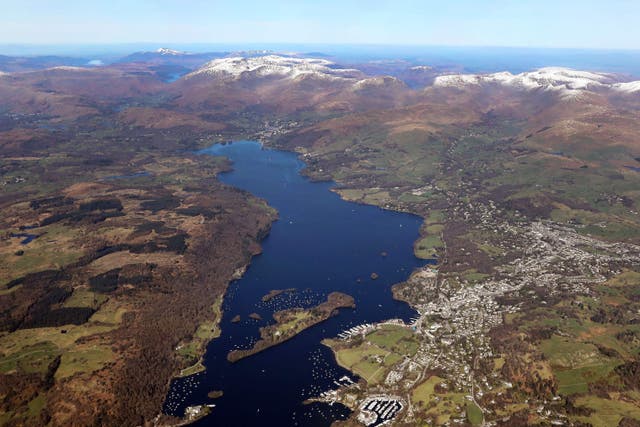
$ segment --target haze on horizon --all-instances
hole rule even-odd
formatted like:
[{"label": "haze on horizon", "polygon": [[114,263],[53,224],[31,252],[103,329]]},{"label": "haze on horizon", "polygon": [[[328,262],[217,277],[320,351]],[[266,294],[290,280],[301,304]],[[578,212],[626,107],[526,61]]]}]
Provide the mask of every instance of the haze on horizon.
[{"label": "haze on horizon", "polygon": [[541,0],[524,2],[507,0],[460,0],[453,2],[425,0],[378,0],[360,1],[328,0],[321,2],[302,0],[261,1],[251,0],[240,2],[192,0],[142,0],[134,2],[119,0],[88,2],[81,0],[54,2],[43,0],[27,0],[19,2],[3,2],[0,23],[0,44],[53,44],[186,43],[244,44],[248,43],[352,44],[533,47],[556,48],[640,49],[640,26],[636,25],[640,12],[640,2],[632,0],[613,0],[606,2],[595,0]]}]

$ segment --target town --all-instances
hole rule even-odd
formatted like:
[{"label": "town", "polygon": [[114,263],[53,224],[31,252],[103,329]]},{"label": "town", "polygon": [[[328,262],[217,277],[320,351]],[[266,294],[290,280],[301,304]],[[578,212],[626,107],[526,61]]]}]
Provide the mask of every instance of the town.
[{"label": "town", "polygon": [[[394,287],[394,298],[408,302],[420,315],[410,324],[395,321],[357,326],[338,334],[339,340],[328,342],[341,363],[341,352],[366,348],[361,354],[362,359],[345,366],[361,376],[362,380],[323,394],[318,399],[332,403],[339,402],[357,411],[357,419],[363,424],[372,426],[395,419],[404,423],[414,423],[430,417],[443,424],[468,422],[470,411],[478,412],[487,426],[504,417],[499,408],[513,391],[514,385],[502,375],[503,356],[495,353],[490,332],[521,311],[524,305],[547,306],[560,299],[596,298],[593,288],[620,273],[627,267],[640,264],[640,247],[631,244],[610,243],[577,233],[574,229],[551,221],[503,221],[504,215],[492,202],[485,204],[457,204],[452,210],[452,215],[466,219],[483,232],[500,236],[489,243],[505,253],[526,254],[500,266],[496,275],[469,277],[458,274],[441,274],[437,267],[428,265],[415,271],[407,281]],[[412,333],[409,341],[417,344],[416,352],[404,351],[400,359],[388,364],[391,353],[381,353],[372,359],[373,349],[387,350],[374,336],[391,324]],[[537,400],[527,399],[523,404],[535,408],[540,419],[555,425],[566,425],[568,415],[561,404],[562,396],[556,394]],[[367,373],[362,362],[368,358],[385,372],[383,380],[363,377]],[[380,413],[374,408],[385,407],[384,402],[399,402],[396,410]],[[428,410],[438,407],[438,416]],[[422,395],[428,396],[428,401],[422,401]]]}]

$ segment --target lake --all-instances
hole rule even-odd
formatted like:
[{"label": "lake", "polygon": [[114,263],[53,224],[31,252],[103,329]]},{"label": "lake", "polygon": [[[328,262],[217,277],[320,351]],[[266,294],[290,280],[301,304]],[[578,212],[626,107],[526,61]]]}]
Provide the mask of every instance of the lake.
[{"label": "lake", "polygon": [[[211,403],[216,405],[210,415],[198,421],[196,425],[236,426],[279,425],[329,426],[333,420],[346,418],[350,412],[344,406],[320,404],[303,405],[303,401],[335,386],[333,382],[349,372],[336,365],[332,352],[321,344],[321,340],[356,325],[394,318],[408,320],[416,314],[407,304],[392,299],[391,286],[406,279],[412,270],[426,263],[415,257],[412,250],[422,219],[415,216],[347,202],[331,191],[336,183],[311,181],[299,174],[304,165],[293,153],[265,149],[257,142],[241,141],[226,145],[216,145],[201,151],[202,155],[227,156],[233,163],[233,171],[221,174],[218,178],[225,183],[248,191],[264,199],[279,212],[279,220],[274,223],[270,234],[262,241],[263,253],[254,258],[244,276],[230,285],[223,303],[222,335],[209,344],[204,360],[207,370],[191,377],[174,380],[164,406],[165,413],[182,416],[187,406]],[[250,347],[259,336],[258,328],[272,322],[273,312],[293,307],[311,307],[323,301],[333,291],[343,292],[355,297],[356,309],[341,309],[338,315],[305,331],[288,341],[233,364],[227,361],[226,356],[231,349]],[[283,294],[266,303],[261,298],[271,290],[296,288],[297,292]],[[224,396],[212,401],[206,394],[213,390],[223,390]],[[257,312],[264,320],[256,321],[247,316]],[[242,319],[238,324],[230,321],[238,314]],[[380,276],[376,281],[369,277],[373,271]]]}]

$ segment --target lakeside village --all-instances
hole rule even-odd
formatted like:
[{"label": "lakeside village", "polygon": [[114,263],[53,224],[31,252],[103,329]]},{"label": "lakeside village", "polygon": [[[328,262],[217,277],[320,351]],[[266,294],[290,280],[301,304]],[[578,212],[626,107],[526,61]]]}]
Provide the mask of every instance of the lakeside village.
[{"label": "lakeside village", "polygon": [[[424,409],[436,407],[440,415],[445,414],[445,425],[465,424],[470,420],[468,411],[476,410],[483,425],[494,425],[497,419],[507,420],[500,413],[500,400],[513,391],[514,385],[502,378],[500,369],[482,369],[500,359],[500,355],[494,354],[490,342],[489,331],[503,324],[505,318],[520,311],[524,304],[547,305],[554,297],[572,295],[574,300],[581,297],[597,298],[591,288],[622,272],[625,267],[640,263],[640,247],[629,244],[604,242],[578,233],[573,229],[553,222],[503,222],[501,212],[492,203],[472,205],[460,202],[453,210],[454,216],[465,218],[477,228],[501,237],[492,243],[504,252],[525,255],[499,267],[499,274],[473,281],[457,276],[443,277],[434,266],[426,266],[414,272],[407,281],[394,287],[394,297],[409,303],[419,314],[409,325],[399,320],[355,326],[339,334],[338,339],[325,342],[334,352],[339,363],[361,377],[359,382],[343,382],[335,389],[325,391],[312,401],[342,404],[357,412],[357,421],[369,427],[391,424],[396,421],[407,423],[424,421],[426,415],[439,424],[443,419]],[[568,420],[559,395],[537,401],[529,399],[521,404],[534,408],[540,418],[553,425],[566,425]],[[406,330],[405,338],[385,342],[378,337],[390,328]],[[404,341],[405,348],[394,355],[394,347],[401,347]]]},{"label": "lakeside village", "polygon": [[[595,298],[590,288],[619,273],[627,265],[640,263],[640,247],[631,244],[609,243],[579,234],[574,229],[549,221],[508,223],[497,219],[495,205],[457,206],[454,213],[465,218],[475,217],[480,228],[500,236],[500,250],[524,254],[499,268],[499,277],[470,281],[458,276],[443,277],[435,266],[425,266],[415,271],[407,281],[394,287],[394,298],[408,302],[419,314],[407,324],[397,318],[374,324],[357,325],[342,332],[335,339],[324,342],[335,352],[338,363],[363,378],[356,383],[346,376],[334,382],[336,388],[324,391],[307,402],[319,401],[331,404],[340,403],[355,411],[357,421],[369,427],[375,427],[396,422],[413,423],[424,420],[424,406],[434,406],[448,417],[445,425],[467,424],[469,408],[477,408],[484,425],[491,426],[498,417],[500,399],[513,391],[513,384],[502,378],[499,370],[488,371],[482,368],[500,358],[491,348],[489,332],[503,323],[505,317],[520,312],[525,300],[544,307],[549,299],[562,295],[587,296]],[[566,425],[568,420],[561,406],[561,397],[557,395],[551,398],[537,401],[528,400],[522,403],[537,408],[538,416],[552,425]],[[187,408],[184,420],[192,422],[207,415],[214,405],[200,405]],[[427,395],[428,402],[421,401],[421,393],[425,387],[432,390]],[[379,340],[379,336],[387,336],[389,341]],[[534,290],[544,288],[543,294]]]},{"label": "lakeside village", "polygon": [[[451,273],[441,274],[435,266],[426,266],[415,271],[407,281],[394,287],[394,297],[410,304],[419,314],[407,324],[400,320],[354,326],[325,342],[334,352],[339,363],[361,378],[357,383],[346,377],[335,382],[336,388],[324,391],[309,401],[340,403],[355,411],[356,419],[365,426],[373,427],[401,422],[410,424],[429,419],[437,424],[458,425],[468,423],[470,411],[475,411],[484,425],[490,426],[509,417],[501,412],[505,399],[513,399],[514,385],[497,369],[485,368],[499,364],[501,357],[492,350],[490,332],[527,307],[546,307],[558,297],[576,301],[586,298],[597,299],[593,288],[630,267],[640,263],[640,246],[621,243],[610,243],[578,233],[575,228],[552,221],[529,221],[517,212],[508,212],[492,200],[467,202],[456,192],[446,190],[447,216],[451,222],[463,222],[479,235],[488,237],[484,243],[506,261],[495,268],[495,275],[482,275],[473,279]],[[529,398],[517,404],[532,407],[540,420],[552,425],[565,425],[569,422],[560,396],[556,394],[542,398]],[[189,409],[191,417],[200,418],[209,408]],[[456,247],[462,257],[473,257],[472,250]],[[403,206],[385,206],[404,212]],[[389,334],[386,341],[378,338]]]}]

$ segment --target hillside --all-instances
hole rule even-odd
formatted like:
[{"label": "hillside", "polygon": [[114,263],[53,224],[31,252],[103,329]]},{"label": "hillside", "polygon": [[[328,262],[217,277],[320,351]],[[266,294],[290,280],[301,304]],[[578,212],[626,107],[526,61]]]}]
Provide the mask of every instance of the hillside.
[{"label": "hillside", "polygon": [[[10,425],[69,424],[139,425],[152,422],[160,412],[170,379],[186,368],[195,370],[208,340],[217,337],[221,302],[228,284],[256,253],[277,214],[260,199],[217,182],[216,174],[231,167],[225,160],[195,155],[193,151],[213,143],[244,138],[259,139],[269,146],[299,152],[310,178],[337,182],[336,191],[345,199],[420,215],[425,221],[414,249],[419,258],[437,259],[437,265],[416,271],[394,288],[394,296],[419,312],[414,327],[377,325],[367,335],[328,343],[344,366],[362,377],[356,385],[342,387],[330,398],[353,409],[348,426],[375,415],[368,408],[374,396],[386,395],[397,424],[491,421],[499,425],[550,424],[632,425],[640,421],[638,379],[640,287],[640,82],[621,75],[553,67],[519,73],[458,74],[409,63],[384,65],[342,65],[327,58],[267,53],[198,56],[170,50],[134,54],[112,65],[94,68],[60,66],[0,73],[0,167],[2,192],[0,200],[0,422]],[[390,357],[368,381],[370,349]],[[170,83],[163,76],[168,64],[187,74]],[[393,77],[380,72],[393,68]]]}]

